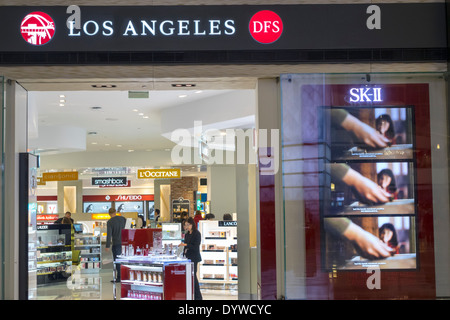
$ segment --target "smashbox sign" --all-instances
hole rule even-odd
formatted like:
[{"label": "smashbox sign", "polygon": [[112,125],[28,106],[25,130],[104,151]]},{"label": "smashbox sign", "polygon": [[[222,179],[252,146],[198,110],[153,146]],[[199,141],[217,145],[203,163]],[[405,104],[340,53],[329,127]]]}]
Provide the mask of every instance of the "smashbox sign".
[{"label": "smashbox sign", "polygon": [[67,7],[43,6],[38,7],[2,6],[0,12],[0,52],[72,52],[93,51],[97,52],[144,51],[255,50],[398,48],[446,48],[446,28],[445,3],[416,3],[400,4],[393,4],[289,5],[255,6],[249,5],[189,6],[131,6],[97,7],[72,5]]},{"label": "smashbox sign", "polygon": [[127,186],[127,177],[93,177],[92,180],[92,185],[95,186],[103,186],[101,187],[110,186]]}]

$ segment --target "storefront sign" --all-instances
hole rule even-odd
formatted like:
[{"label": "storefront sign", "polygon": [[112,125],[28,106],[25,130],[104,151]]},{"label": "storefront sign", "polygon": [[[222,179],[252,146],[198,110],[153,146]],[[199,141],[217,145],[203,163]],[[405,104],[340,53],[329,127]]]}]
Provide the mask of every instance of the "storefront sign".
[{"label": "storefront sign", "polygon": [[0,12],[0,33],[1,52],[78,52],[83,51],[104,52],[123,51],[138,52],[192,50],[270,50],[395,48],[446,48],[446,27],[445,2],[435,3],[346,4],[317,5],[313,4],[256,6],[252,5],[172,6],[43,6],[39,7],[3,6]]},{"label": "storefront sign", "polygon": [[59,216],[58,214],[38,214],[36,217],[37,221],[51,221],[56,220],[60,217]]},{"label": "storefront sign", "polygon": [[[91,214],[91,219],[94,220],[108,220],[112,217],[107,213],[98,213],[96,214]],[[120,216],[120,213],[116,213],[116,215]]]},{"label": "storefront sign", "polygon": [[127,177],[93,177],[92,180],[92,185],[95,186],[99,186],[122,187],[127,186]]},{"label": "storefront sign", "polygon": [[160,179],[177,178],[181,178],[181,169],[177,168],[179,169],[138,169],[137,174],[137,178],[140,179]]},{"label": "storefront sign", "polygon": [[237,226],[237,221],[218,221],[218,226],[221,227]]},{"label": "storefront sign", "polygon": [[148,195],[84,195],[83,198],[83,202],[102,202],[121,201],[153,201],[154,199],[154,195],[150,195],[146,194]]},{"label": "storefront sign", "polygon": [[382,101],[381,96],[381,88],[361,87],[363,88],[351,88],[349,92],[351,96],[349,100],[351,101],[349,102],[380,102]]},{"label": "storefront sign", "polygon": [[76,171],[72,171],[74,172],[53,172],[43,173],[43,181],[67,181],[78,180],[78,172]]}]

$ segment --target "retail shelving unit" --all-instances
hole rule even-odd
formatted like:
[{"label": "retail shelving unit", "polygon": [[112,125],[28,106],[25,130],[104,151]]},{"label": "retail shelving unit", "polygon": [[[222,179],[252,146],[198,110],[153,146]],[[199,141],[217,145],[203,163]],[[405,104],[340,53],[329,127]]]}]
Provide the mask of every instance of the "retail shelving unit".
[{"label": "retail shelving unit", "polygon": [[101,269],[102,265],[101,244],[101,238],[99,234],[98,236],[91,234],[75,234],[74,252],[78,253],[77,261],[73,263],[78,265],[81,273],[98,273]]},{"label": "retail shelving unit", "polygon": [[61,281],[66,281],[71,274],[72,260],[72,253],[73,245],[72,238],[73,230],[72,225],[66,224],[57,224],[53,225],[43,225],[37,226],[37,236],[38,242],[36,250],[37,264],[37,283],[38,285],[51,283]]},{"label": "retail shelving unit", "polygon": [[199,223],[199,228],[202,235],[201,253],[202,257],[202,261],[199,265],[199,282],[202,284],[238,284],[238,278],[237,242],[237,226],[236,221],[214,221],[201,220]]},{"label": "retail shelving unit", "polygon": [[173,255],[154,255],[152,256],[119,256],[115,263],[120,265],[121,274],[120,291],[120,296],[117,298],[114,291],[114,299],[129,300],[193,300],[193,265],[190,260],[178,258]]},{"label": "retail shelving unit", "polygon": [[177,245],[181,243],[183,239],[182,236],[182,232],[181,223],[163,223],[161,224],[162,230],[162,246],[171,244],[173,245]]}]

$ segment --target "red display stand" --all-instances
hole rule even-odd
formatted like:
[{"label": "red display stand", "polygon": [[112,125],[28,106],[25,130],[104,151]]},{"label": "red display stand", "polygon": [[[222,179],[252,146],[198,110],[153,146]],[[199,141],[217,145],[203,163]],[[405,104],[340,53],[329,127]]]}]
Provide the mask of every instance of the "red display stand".
[{"label": "red display stand", "polygon": [[[150,229],[123,229],[121,237],[122,237],[122,246],[126,246],[131,245],[135,248],[144,248],[148,247],[149,248],[153,247],[154,232],[160,232],[163,230],[159,228],[152,228],[154,229],[148,228]],[[122,254],[126,254],[123,251]]]},{"label": "red display stand", "polygon": [[120,295],[119,299],[124,300],[192,300],[194,295],[193,276],[193,263],[188,260],[159,255],[161,256],[139,256],[121,257],[116,261],[120,264],[121,274]]},{"label": "red display stand", "polygon": [[161,232],[161,229],[124,229],[122,232],[122,255],[117,258],[115,262],[116,271],[120,266],[121,277],[120,288],[120,296],[115,298],[123,300],[192,300],[194,295],[194,281],[193,264],[190,260],[178,258],[176,255],[165,255],[145,250],[152,248],[154,237],[156,232]]}]

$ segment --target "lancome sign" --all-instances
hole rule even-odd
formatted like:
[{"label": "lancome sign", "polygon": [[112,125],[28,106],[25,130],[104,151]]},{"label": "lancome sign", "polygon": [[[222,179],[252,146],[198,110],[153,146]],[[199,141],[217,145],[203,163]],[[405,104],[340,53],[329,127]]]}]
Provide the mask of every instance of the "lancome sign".
[{"label": "lancome sign", "polygon": [[6,6],[2,6],[0,12],[0,32],[1,52],[140,52],[201,51],[284,50],[391,48],[446,48],[446,27],[445,2],[430,3],[342,4],[319,5],[315,4],[281,5],[144,6]]}]

